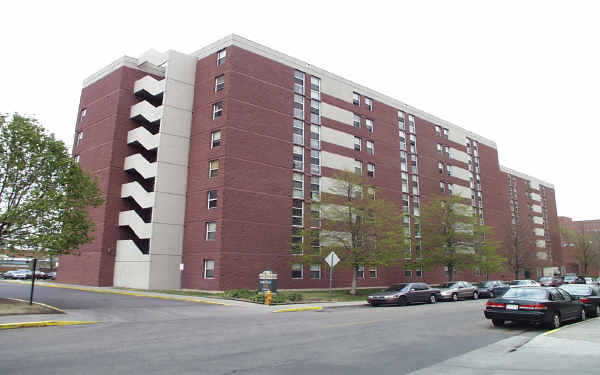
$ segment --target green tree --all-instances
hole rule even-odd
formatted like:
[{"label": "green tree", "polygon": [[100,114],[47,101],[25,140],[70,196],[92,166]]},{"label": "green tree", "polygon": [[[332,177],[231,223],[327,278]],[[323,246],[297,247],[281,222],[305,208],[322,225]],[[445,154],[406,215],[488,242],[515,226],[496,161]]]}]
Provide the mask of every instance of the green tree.
[{"label": "green tree", "polygon": [[65,144],[47,133],[35,119],[15,114],[9,118],[5,115],[0,116],[0,248],[15,249],[43,249],[55,254],[66,254],[91,240],[90,233],[94,226],[88,216],[87,208],[99,206],[103,201],[102,194],[96,183],[70,156]]},{"label": "green tree", "polygon": [[579,265],[579,272],[586,276],[590,275],[592,267],[597,264],[598,254],[598,244],[600,241],[600,235],[596,233],[586,233],[583,229],[579,230],[573,230],[563,227],[560,228],[562,238],[572,245],[566,248],[572,251]]},{"label": "green tree", "polygon": [[402,258],[406,245],[403,227],[403,213],[395,204],[375,196],[374,188],[368,185],[366,178],[351,172],[340,172],[333,176],[334,182],[322,196],[318,202],[313,203],[311,210],[311,228],[296,232],[296,236],[303,235],[305,241],[293,240],[292,252],[296,254],[296,259],[314,263],[322,263],[323,257],[334,250],[340,259],[338,266],[352,268],[352,294],[356,294],[356,274],[360,266],[388,266],[395,263]]},{"label": "green tree", "polygon": [[472,217],[470,213],[470,206],[464,205],[464,199],[459,196],[451,195],[444,196],[436,195],[421,209],[421,224],[423,235],[423,264],[425,269],[430,269],[438,267],[446,267],[449,282],[453,280],[454,272],[472,268],[476,265],[473,254],[473,240]]},{"label": "green tree", "polygon": [[472,246],[474,254],[474,264],[480,271],[484,273],[486,280],[489,279],[490,274],[503,270],[506,264],[507,259],[498,254],[498,250],[501,246],[503,242],[499,241],[491,240],[495,234],[493,228],[489,226],[480,223],[479,218],[474,218],[473,223],[473,239]]},{"label": "green tree", "polygon": [[536,268],[539,263],[535,253],[535,241],[532,230],[531,228],[517,221],[513,224],[509,223],[507,226],[506,235],[506,239],[504,242],[504,256],[506,257],[508,267],[513,273],[515,279],[519,279],[521,274],[526,271]]}]

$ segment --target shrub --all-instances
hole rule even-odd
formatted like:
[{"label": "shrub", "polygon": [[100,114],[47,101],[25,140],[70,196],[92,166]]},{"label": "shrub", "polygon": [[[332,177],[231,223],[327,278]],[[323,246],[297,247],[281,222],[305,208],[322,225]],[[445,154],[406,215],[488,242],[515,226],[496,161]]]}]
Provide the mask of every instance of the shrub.
[{"label": "shrub", "polygon": [[225,291],[223,294],[225,298],[249,299],[257,294],[257,291],[253,291],[246,289],[232,289],[234,290]]}]

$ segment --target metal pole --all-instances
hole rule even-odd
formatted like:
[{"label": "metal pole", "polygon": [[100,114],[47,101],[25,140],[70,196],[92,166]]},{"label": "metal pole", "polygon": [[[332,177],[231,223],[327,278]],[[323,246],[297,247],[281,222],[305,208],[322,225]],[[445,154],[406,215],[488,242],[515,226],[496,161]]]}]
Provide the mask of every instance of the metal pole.
[{"label": "metal pole", "polygon": [[330,266],[330,275],[329,286],[328,297],[331,302],[332,296],[332,281],[333,267]]},{"label": "metal pole", "polygon": [[35,280],[35,273],[37,262],[37,258],[35,258],[33,259],[32,272],[32,278],[29,303],[31,306],[32,304],[34,290]]}]

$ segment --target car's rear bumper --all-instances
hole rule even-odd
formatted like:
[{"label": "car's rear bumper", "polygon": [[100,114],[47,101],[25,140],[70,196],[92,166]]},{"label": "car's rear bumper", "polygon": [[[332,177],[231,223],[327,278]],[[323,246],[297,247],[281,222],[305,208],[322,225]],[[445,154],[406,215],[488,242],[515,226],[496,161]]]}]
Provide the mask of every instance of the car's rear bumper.
[{"label": "car's rear bumper", "polygon": [[519,310],[511,311],[499,309],[486,309],[484,312],[485,317],[488,319],[498,320],[523,321],[535,323],[551,322],[551,317],[547,312],[541,311],[527,311]]}]

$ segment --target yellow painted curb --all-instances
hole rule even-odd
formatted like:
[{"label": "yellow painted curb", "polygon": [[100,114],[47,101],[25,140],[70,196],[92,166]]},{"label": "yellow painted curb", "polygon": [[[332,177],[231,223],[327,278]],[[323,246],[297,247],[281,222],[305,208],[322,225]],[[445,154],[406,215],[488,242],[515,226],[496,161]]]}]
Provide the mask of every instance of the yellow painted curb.
[{"label": "yellow painted curb", "polygon": [[560,328],[556,328],[558,329],[554,329],[546,332],[542,334],[543,336],[552,334],[553,333],[560,331]]},{"label": "yellow painted curb", "polygon": [[[181,297],[177,297],[154,295],[149,295],[141,293],[104,289],[99,289],[80,287],[60,285],[61,284],[41,283],[36,283],[36,286],[59,288],[68,289],[91,292],[100,293],[123,295],[169,300],[200,303],[219,305],[226,306],[232,306],[234,305],[219,302],[195,299],[191,298]],[[24,282],[15,280],[1,280],[8,283],[21,284],[29,284],[28,282]]]},{"label": "yellow painted curb", "polygon": [[[33,302],[33,304],[39,305],[57,311],[61,313],[65,313],[65,311],[56,307],[46,304],[38,302]],[[20,299],[12,298],[6,298],[8,299],[17,301],[24,302],[28,303],[29,301],[24,300]]]},{"label": "yellow painted curb", "polygon": [[321,310],[324,308],[321,306],[316,306],[314,307],[304,307],[292,308],[276,310],[272,311],[275,313],[282,312],[287,312],[306,311],[317,310]]},{"label": "yellow painted curb", "polygon": [[59,326],[76,325],[93,324],[98,323],[97,321],[39,321],[37,322],[28,322],[6,323],[0,324],[0,330],[7,329],[23,328],[34,327]]}]

